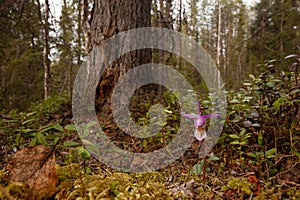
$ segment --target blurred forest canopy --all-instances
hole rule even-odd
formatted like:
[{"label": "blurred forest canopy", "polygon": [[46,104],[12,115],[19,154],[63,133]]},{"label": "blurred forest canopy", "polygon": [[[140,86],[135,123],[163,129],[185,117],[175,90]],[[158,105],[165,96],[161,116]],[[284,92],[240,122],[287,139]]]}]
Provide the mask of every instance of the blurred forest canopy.
[{"label": "blurred forest canopy", "polygon": [[[173,29],[189,36],[199,42],[215,60],[220,70],[227,89],[239,89],[243,81],[248,78],[249,74],[257,71],[266,60],[277,60],[272,68],[277,73],[288,70],[290,60],[283,60],[287,55],[299,53],[300,37],[300,0],[261,0],[252,8],[247,7],[242,0],[190,0],[186,1],[178,0],[153,0],[151,8],[151,26],[168,28]],[[45,9],[47,4],[53,5],[51,1],[33,0],[2,0],[0,4],[0,48],[0,108],[8,110],[14,109],[23,110],[27,109],[30,103],[43,99],[45,90],[45,63],[50,64],[50,73],[47,77],[50,96],[65,93],[71,96],[72,86],[77,71],[85,55],[85,38],[82,29],[83,21],[90,18],[85,11],[92,8],[92,2],[76,0],[62,0],[60,18],[55,18],[53,9]],[[175,65],[179,65],[185,72],[188,79],[193,82],[195,87],[202,87],[200,76],[184,62],[176,61],[176,57],[170,57],[166,62]],[[45,42],[45,34],[50,35]],[[153,61],[159,57],[154,54]]]}]

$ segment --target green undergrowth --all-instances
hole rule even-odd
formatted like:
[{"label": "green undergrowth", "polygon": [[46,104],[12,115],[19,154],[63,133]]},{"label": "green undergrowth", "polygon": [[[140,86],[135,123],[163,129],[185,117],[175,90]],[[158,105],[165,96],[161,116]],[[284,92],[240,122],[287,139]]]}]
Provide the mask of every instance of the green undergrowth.
[{"label": "green undergrowth", "polygon": [[[70,100],[64,96],[58,96],[33,104],[27,112],[10,111],[0,116],[0,169],[0,182],[1,186],[0,199],[9,199],[2,191],[6,191],[15,199],[26,199],[31,194],[27,186],[21,183],[7,183],[5,179],[6,173],[5,168],[10,158],[16,151],[28,146],[43,145],[51,148],[55,147],[57,170],[59,178],[55,199],[204,199],[300,199],[299,185],[300,177],[300,81],[298,75],[294,72],[273,72],[275,61],[268,61],[261,66],[262,70],[254,74],[250,74],[248,79],[240,90],[227,92],[227,111],[224,127],[216,145],[207,159],[207,166],[204,170],[204,161],[198,157],[196,140],[192,145],[190,151],[168,167],[157,172],[133,173],[126,173],[118,172],[108,168],[102,168],[99,161],[93,160],[93,156],[83,146],[72,122]],[[156,113],[163,111],[166,117],[166,122],[160,124],[162,128],[156,135],[142,140],[130,136],[128,142],[116,132],[116,125],[108,123],[103,129],[106,133],[110,131],[115,142],[126,150],[133,152],[142,153],[156,150],[168,144],[177,134],[180,124],[180,117],[179,110],[192,109],[194,105],[189,105],[184,109],[179,107],[176,96],[171,93],[164,93],[161,100],[155,100],[133,99],[132,118],[139,126],[144,127],[155,121]],[[214,113],[210,108],[211,100],[200,97],[203,113]],[[93,122],[82,125],[82,133],[87,134],[92,133]],[[160,101],[164,108],[152,107]],[[206,175],[204,182],[202,176],[205,169]]]}]

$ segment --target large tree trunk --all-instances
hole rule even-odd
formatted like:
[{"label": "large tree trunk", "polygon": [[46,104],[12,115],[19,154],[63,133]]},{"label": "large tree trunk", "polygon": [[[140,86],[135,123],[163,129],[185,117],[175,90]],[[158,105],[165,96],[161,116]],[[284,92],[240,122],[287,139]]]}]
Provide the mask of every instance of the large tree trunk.
[{"label": "large tree trunk", "polygon": [[[95,0],[94,3],[91,16],[91,46],[101,45],[102,41],[120,32],[135,28],[144,27],[150,27],[151,17],[150,11],[151,5],[151,0],[128,0],[124,1],[116,0]],[[151,60],[151,52],[149,51],[133,51],[126,54],[117,60],[115,60],[113,64],[104,71],[97,88],[96,97],[96,110],[106,118],[110,109],[110,98],[114,87],[117,83],[118,79],[124,75],[129,69],[144,63],[149,63]]]}]

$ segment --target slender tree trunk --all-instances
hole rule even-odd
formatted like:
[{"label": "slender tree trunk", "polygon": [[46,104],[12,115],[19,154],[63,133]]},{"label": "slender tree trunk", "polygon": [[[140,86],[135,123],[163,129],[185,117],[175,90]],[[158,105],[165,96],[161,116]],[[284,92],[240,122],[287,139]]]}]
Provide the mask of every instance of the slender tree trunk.
[{"label": "slender tree trunk", "polygon": [[81,4],[82,12],[81,10],[82,18],[81,16],[82,20],[82,29],[84,33],[85,43],[85,53],[86,55],[90,52],[92,47],[91,46],[91,35],[90,22],[89,18],[90,14],[88,0],[81,0]]},{"label": "slender tree trunk", "polygon": [[[82,62],[81,58],[82,52],[82,3],[80,2],[78,2],[77,5],[77,25],[76,33],[77,37],[76,44],[77,42],[76,57],[76,63],[77,67],[81,67],[80,66]],[[73,86],[72,82],[73,78],[73,71],[71,67],[70,75],[69,90],[69,97],[72,97],[72,92]]]},{"label": "slender tree trunk", "polygon": [[37,0],[38,12],[39,19],[42,25],[42,16],[41,7],[40,0]]},{"label": "slender tree trunk", "polygon": [[[232,57],[235,55],[231,55],[231,47],[232,31],[232,25],[230,20],[228,20],[227,35],[226,53],[225,61],[226,61],[223,68],[223,73],[225,78],[227,78],[229,76],[234,75],[231,73],[235,70],[233,68],[232,70],[228,67],[230,67],[231,56]],[[227,73],[228,72],[230,73]]]},{"label": "slender tree trunk", "polygon": [[264,42],[265,22],[264,23],[265,19],[265,8],[262,8],[261,12],[262,12],[261,27],[261,37],[260,41],[261,45],[260,44],[261,48],[260,46],[261,50],[260,48],[261,55],[261,59],[259,59],[263,61],[264,59],[265,44]]},{"label": "slender tree trunk", "polygon": [[[159,17],[160,15],[159,24],[160,28],[166,28],[165,13],[164,7],[163,0],[159,0],[159,7],[160,13]],[[164,58],[165,54],[162,50],[158,50],[159,54],[158,62],[164,64],[165,60]],[[161,85],[159,85],[158,91],[159,89],[159,94],[162,94],[163,92],[163,86]],[[163,84],[164,79],[163,81],[164,74],[162,73],[160,77],[160,78]]]},{"label": "slender tree trunk", "polygon": [[160,21],[159,23],[160,18],[159,9],[158,10],[157,0],[153,0],[152,3],[153,21],[152,19],[151,22],[151,26],[154,27],[159,27],[159,25]]},{"label": "slender tree trunk", "polygon": [[[221,0],[218,0],[218,22],[217,39],[217,50],[216,59],[217,67],[219,67],[220,69],[221,61],[220,63],[221,59],[221,30],[222,30],[221,27],[222,21],[221,4]],[[218,72],[217,77],[218,82],[219,82],[221,77],[220,76],[220,72],[219,74]]]},{"label": "slender tree trunk", "polygon": [[220,57],[221,49],[221,24],[222,20],[221,16],[222,18],[221,11],[221,4],[220,0],[218,0],[218,23],[217,38],[217,46],[216,61],[218,67],[220,67],[220,63],[221,55]]},{"label": "slender tree trunk", "polygon": [[[182,30],[182,0],[179,0],[179,12],[177,28],[178,32],[180,32],[181,34]],[[179,42],[179,46],[180,52],[179,50],[179,55],[177,55],[177,62],[176,67],[179,69],[181,69],[181,62],[180,57],[181,59],[181,53],[182,45],[181,41],[177,41]]]},{"label": "slender tree trunk", "polygon": [[[67,85],[67,92],[69,97],[71,97],[72,91],[72,76],[73,60],[72,62],[73,55],[68,55],[70,56],[66,56],[66,64],[67,68],[66,77],[66,81],[63,87],[62,88],[61,92],[62,94],[65,85]],[[68,9],[67,2],[66,0],[63,0],[63,7],[62,7],[64,15],[69,15]],[[69,39],[65,39],[65,45],[71,48],[71,45]],[[63,27],[65,28],[62,28],[63,35],[66,36],[67,34],[66,26]]]},{"label": "slender tree trunk", "polygon": [[159,7],[160,13],[159,17],[160,15],[160,19],[159,23],[161,28],[164,28],[164,11],[163,0],[159,0]]},{"label": "slender tree trunk", "polygon": [[182,0],[179,0],[179,15],[178,30],[180,32],[182,32]]},{"label": "slender tree trunk", "polygon": [[166,25],[168,29],[173,29],[173,25],[172,14],[172,0],[166,0],[165,15],[165,19]]},{"label": "slender tree trunk", "polygon": [[[284,22],[284,15],[285,13],[283,11],[282,9],[280,12],[280,63],[282,67],[284,56],[284,51],[283,36],[284,28],[283,30]],[[281,0],[280,2],[281,8],[282,6],[283,8],[284,4],[283,0]]]},{"label": "slender tree trunk", "polygon": [[48,98],[50,94],[49,90],[50,76],[50,62],[48,57],[50,52],[49,43],[49,12],[50,12],[49,8],[49,4],[48,0],[45,0],[45,4],[44,23],[44,40],[43,38],[44,46],[43,55],[44,73],[44,98],[46,99]]}]

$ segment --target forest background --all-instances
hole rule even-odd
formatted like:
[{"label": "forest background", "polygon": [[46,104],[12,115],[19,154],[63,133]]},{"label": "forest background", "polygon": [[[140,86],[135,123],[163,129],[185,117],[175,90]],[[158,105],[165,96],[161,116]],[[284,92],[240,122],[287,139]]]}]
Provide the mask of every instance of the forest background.
[{"label": "forest background", "polygon": [[[78,70],[89,51],[87,38],[88,34],[85,22],[90,20],[94,1],[82,0],[63,0],[59,2],[44,0],[5,0],[0,2],[0,142],[1,168],[5,167],[13,154],[18,150],[42,144],[53,149],[57,157],[56,163],[62,167],[64,175],[60,180],[68,182],[60,192],[60,196],[77,195],[84,197],[89,193],[88,183],[98,179],[90,175],[100,169],[101,179],[105,180],[100,189],[95,192],[106,197],[115,197],[126,193],[128,184],[136,188],[135,192],[149,195],[153,190],[158,192],[154,194],[175,197],[179,191],[192,198],[209,199],[275,198],[297,199],[300,195],[300,83],[299,76],[300,54],[300,0],[259,0],[254,3],[238,0],[151,0],[151,26],[171,29],[179,32],[194,40],[202,46],[214,60],[221,74],[227,94],[227,113],[223,131],[206,164],[198,157],[197,150],[200,144],[195,141],[190,150],[180,159],[153,178],[154,184],[148,176],[149,191],[144,191],[140,182],[132,185],[133,180],[141,180],[148,177],[116,173],[93,158],[82,144],[75,130],[72,119],[71,106],[72,87]],[[180,123],[180,117],[176,107],[176,97],[166,92],[163,96],[164,105],[168,113],[167,123],[157,136],[142,140],[128,138],[120,139],[122,134],[113,123],[106,121],[109,117],[99,120],[103,129],[121,147],[138,152],[148,152],[158,149],[173,139]],[[201,100],[204,113],[211,112],[206,84],[190,63],[168,52],[152,51],[152,62],[160,62],[173,67],[182,73],[191,84]],[[149,108],[156,102],[148,101],[133,104],[134,118],[140,126],[149,124]],[[166,188],[160,191],[156,190],[158,182]],[[201,184],[205,181],[206,172],[206,185]],[[1,185],[3,180],[0,172]],[[65,171],[70,171],[70,177]]]},{"label": "forest background", "polygon": [[[298,52],[299,38],[299,1],[261,1],[252,7],[246,6],[243,1],[219,1],[167,1],[162,4],[163,8],[160,8],[159,3],[154,1],[152,7],[152,26],[166,26],[189,36],[202,45],[215,60],[226,84],[226,89],[238,89],[250,73],[257,71],[266,60],[277,60],[276,72],[279,73],[289,67],[284,57]],[[6,8],[5,1],[1,8],[1,29],[1,72],[0,102],[1,108],[9,110],[14,109],[26,110],[31,102],[43,99],[44,91],[45,58],[43,58],[45,49],[44,32],[44,14],[45,10],[43,2],[20,2],[16,5]],[[48,85],[53,95],[65,92],[70,96],[76,73],[85,55],[84,46],[84,37],[81,24],[82,19],[81,4],[77,1],[62,1],[60,5],[56,2],[49,1],[49,20],[47,60],[50,78]]]}]

